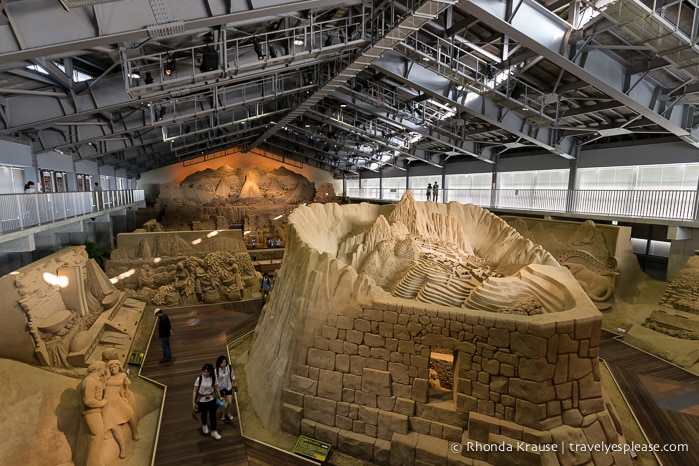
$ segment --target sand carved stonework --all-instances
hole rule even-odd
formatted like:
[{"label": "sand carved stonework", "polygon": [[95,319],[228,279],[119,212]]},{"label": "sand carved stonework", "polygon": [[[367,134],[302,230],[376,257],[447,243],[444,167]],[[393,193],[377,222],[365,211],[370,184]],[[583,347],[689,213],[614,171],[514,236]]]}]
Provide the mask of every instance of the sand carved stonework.
[{"label": "sand carved stonework", "polygon": [[[339,450],[379,465],[408,464],[470,464],[476,459],[495,464],[632,464],[629,457],[618,453],[599,458],[588,452],[572,455],[534,446],[574,443],[624,442],[613,406],[605,400],[600,380],[598,353],[602,317],[568,269],[558,264],[553,256],[486,211],[472,205],[415,202],[409,191],[397,205],[311,205],[299,208],[290,215],[286,256],[257,328],[245,370],[253,406],[264,424],[327,441]],[[526,451],[450,451],[451,442],[479,445],[523,442],[531,447]]]},{"label": "sand carved stonework", "polygon": [[114,277],[115,285],[129,294],[158,306],[169,306],[193,304],[210,304],[251,298],[259,289],[259,274],[255,270],[242,238],[241,230],[216,230],[212,231],[132,233],[118,235],[118,248],[112,251],[111,259],[105,262],[105,269],[108,275]]},{"label": "sand carved stonework", "polygon": [[120,359],[126,359],[145,303],[127,297],[113,285],[94,260],[88,258],[83,247],[70,247],[22,268],[15,273],[0,278],[0,289],[8,304],[4,315],[2,356],[32,364],[59,367],[87,367],[93,360],[98,360],[103,349],[107,347],[117,349]]}]

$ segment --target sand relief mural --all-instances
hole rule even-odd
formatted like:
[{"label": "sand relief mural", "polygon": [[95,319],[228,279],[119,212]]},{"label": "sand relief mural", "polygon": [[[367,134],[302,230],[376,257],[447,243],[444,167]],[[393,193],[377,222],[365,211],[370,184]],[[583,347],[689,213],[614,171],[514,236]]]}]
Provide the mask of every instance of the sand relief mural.
[{"label": "sand relief mural", "polygon": [[624,442],[614,408],[605,398],[600,380],[598,350],[602,317],[569,269],[560,265],[553,256],[483,209],[470,205],[415,202],[409,191],[397,205],[312,205],[295,210],[289,217],[289,236],[285,260],[256,331],[245,370],[255,410],[266,425],[328,441],[335,448],[376,464],[470,464],[473,458],[496,464],[523,460],[522,452],[450,451],[450,442],[479,445],[527,443],[526,464],[631,464],[630,457],[619,454],[599,458],[588,452],[577,455],[563,454],[554,447],[565,442]]},{"label": "sand relief mural", "polygon": [[190,175],[181,182],[161,185],[156,207],[163,211],[160,227],[169,231],[226,229],[235,224],[249,233],[246,238],[249,245],[253,237],[258,247],[264,247],[268,239],[278,240],[284,245],[286,236],[286,215],[298,205],[311,202],[334,202],[336,197],[331,183],[321,183],[317,192],[314,183],[282,166],[273,170],[264,170],[257,168],[233,168],[229,166],[223,166],[216,169],[207,169]]},{"label": "sand relief mural", "polygon": [[158,306],[171,306],[191,304],[208,304],[252,298],[253,294],[259,292],[260,275],[255,269],[245,246],[241,230],[215,230],[211,231],[165,232],[160,231],[119,234],[117,238],[118,247],[112,251],[111,257],[105,264],[105,271],[114,278],[115,286],[129,295]]}]

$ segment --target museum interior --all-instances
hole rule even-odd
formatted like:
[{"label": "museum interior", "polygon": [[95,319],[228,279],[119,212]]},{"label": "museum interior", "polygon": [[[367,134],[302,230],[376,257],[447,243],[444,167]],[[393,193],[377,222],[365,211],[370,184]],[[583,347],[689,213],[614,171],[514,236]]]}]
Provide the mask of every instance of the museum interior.
[{"label": "museum interior", "polygon": [[0,286],[5,302],[1,309],[0,368],[6,387],[0,418],[0,464],[79,466],[215,464],[224,465],[454,466],[699,465],[699,45],[698,1],[602,0],[204,0],[0,0]]}]

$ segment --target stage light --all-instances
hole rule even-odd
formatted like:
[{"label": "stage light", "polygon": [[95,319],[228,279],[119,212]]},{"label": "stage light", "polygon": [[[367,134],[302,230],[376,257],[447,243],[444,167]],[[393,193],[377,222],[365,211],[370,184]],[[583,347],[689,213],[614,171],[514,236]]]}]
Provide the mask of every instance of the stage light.
[{"label": "stage light", "polygon": [[151,71],[150,73],[148,70],[145,74],[145,76],[144,80],[146,85],[149,85],[153,83],[154,82]]},{"label": "stage light", "polygon": [[166,54],[166,64],[164,70],[165,75],[169,76],[173,74],[176,70],[177,65],[176,61],[173,57],[168,54],[167,56]]},{"label": "stage light", "polygon": [[273,45],[270,45],[268,49],[269,49],[269,56],[274,59],[278,57],[278,53],[276,49]]},{"label": "stage light", "polygon": [[254,36],[253,36],[252,40],[254,49],[257,55],[259,61],[260,60],[264,60],[265,58],[265,54],[264,54],[258,38]]},{"label": "stage light", "polygon": [[166,107],[164,106],[160,108],[159,113],[157,119],[157,121],[162,121],[167,111]]}]

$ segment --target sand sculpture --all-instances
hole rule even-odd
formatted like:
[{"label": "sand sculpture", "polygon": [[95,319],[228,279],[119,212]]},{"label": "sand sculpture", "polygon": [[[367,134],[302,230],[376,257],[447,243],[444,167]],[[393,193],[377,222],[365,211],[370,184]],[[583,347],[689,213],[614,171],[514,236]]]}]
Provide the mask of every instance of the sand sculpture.
[{"label": "sand sculpture", "polygon": [[33,364],[60,367],[87,367],[93,360],[99,360],[102,350],[107,347],[116,349],[120,359],[126,359],[145,303],[128,297],[114,286],[94,260],[89,259],[83,247],[70,247],[19,269],[17,272],[0,278],[0,289],[7,305],[3,313],[3,345],[0,349],[1,356]]},{"label": "sand sculpture", "polygon": [[[164,229],[171,231],[180,231],[192,229],[225,229],[232,225],[242,225],[244,230],[250,232],[248,239],[255,238],[258,246],[264,245],[267,238],[279,238],[284,241],[286,233],[286,222],[278,216],[285,216],[298,205],[313,201],[316,191],[314,184],[303,176],[282,167],[271,170],[263,170],[255,167],[249,168],[233,168],[229,166],[223,166],[216,169],[207,169],[190,175],[181,182],[161,185],[159,195],[156,201],[156,206],[163,211],[161,224]],[[322,196],[325,202],[332,202],[335,194],[326,187]]]},{"label": "sand sculpture", "polygon": [[535,243],[541,245],[555,257],[558,262],[569,268],[582,287],[600,310],[607,310],[614,304],[614,291],[618,289],[627,294],[634,293],[642,273],[632,250],[630,240],[631,228],[627,227],[600,225],[588,220],[583,223],[514,217],[502,217],[521,234]]},{"label": "sand sculpture", "polygon": [[644,321],[635,323],[629,326],[623,336],[624,341],[643,350],[658,356],[695,373],[699,373],[699,292],[697,286],[699,275],[699,256],[692,256],[670,284],[666,287],[664,292],[657,303],[648,307],[648,312]]},{"label": "sand sculpture", "polygon": [[643,325],[652,330],[675,337],[691,340],[699,340],[699,256],[694,256],[689,258],[687,263],[668,286],[657,307],[646,320]]},{"label": "sand sculpture", "polygon": [[136,412],[138,408],[134,394],[129,390],[130,382],[123,370],[121,360],[100,360],[92,363],[87,369],[87,374],[79,386],[83,406],[81,423],[78,435],[73,464],[87,466],[112,464],[118,459],[128,458],[128,451],[132,450],[131,442],[139,440]]},{"label": "sand sculpture", "polygon": [[[486,211],[472,205],[415,202],[409,191],[398,204],[390,206],[315,204],[299,208],[290,215],[288,243],[284,262],[256,331],[245,369],[253,405],[264,424],[329,442],[337,449],[380,465],[413,464],[471,464],[474,459],[496,464],[632,464],[628,455],[560,452],[562,443],[623,443],[616,412],[603,396],[597,357],[602,317],[568,269],[559,265],[553,256]],[[474,446],[453,452],[451,442]],[[516,451],[517,442],[523,442],[526,451]]]},{"label": "sand sculpture", "polygon": [[235,301],[251,298],[253,293],[259,291],[259,274],[255,270],[242,238],[241,230],[215,230],[211,231],[131,233],[119,234],[117,239],[118,247],[112,251],[111,258],[105,262],[105,270],[113,279],[115,286],[133,296],[158,306],[170,306],[192,304],[211,304],[224,301]]}]

